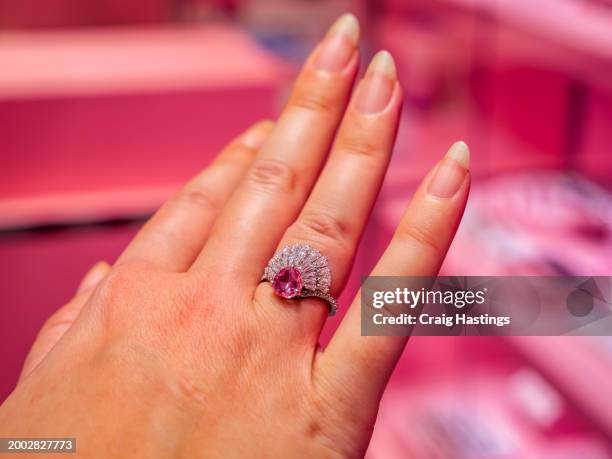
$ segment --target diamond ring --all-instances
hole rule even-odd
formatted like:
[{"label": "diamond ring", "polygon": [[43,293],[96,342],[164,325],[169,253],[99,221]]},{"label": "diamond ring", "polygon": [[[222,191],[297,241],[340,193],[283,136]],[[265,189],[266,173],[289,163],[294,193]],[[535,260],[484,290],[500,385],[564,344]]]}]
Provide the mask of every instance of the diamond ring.
[{"label": "diamond ring", "polygon": [[331,282],[331,272],[328,259],[315,249],[306,244],[297,244],[284,247],[272,257],[264,270],[262,281],[267,281],[271,283],[276,295],[288,299],[314,297],[321,298],[328,303],[330,316],[335,314],[337,309],[337,300],[329,293]]}]

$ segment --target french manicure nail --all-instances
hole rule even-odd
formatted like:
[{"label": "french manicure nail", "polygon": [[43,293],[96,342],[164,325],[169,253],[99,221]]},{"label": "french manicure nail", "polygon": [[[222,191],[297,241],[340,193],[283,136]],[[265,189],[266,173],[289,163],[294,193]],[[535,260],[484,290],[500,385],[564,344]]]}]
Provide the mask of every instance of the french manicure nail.
[{"label": "french manicure nail", "polygon": [[470,155],[467,145],[462,140],[454,143],[440,163],[435,173],[428,186],[428,193],[433,196],[441,198],[447,198],[451,197],[458,191],[462,184],[469,169]]},{"label": "french manicure nail", "polygon": [[320,69],[330,71],[339,71],[346,65],[352,56],[357,44],[359,36],[359,25],[357,19],[351,14],[344,14],[338,18],[330,28],[318,49],[318,53],[314,61],[314,66]]},{"label": "french manicure nail", "polygon": [[251,149],[255,150],[259,150],[268,137],[271,130],[274,125],[274,122],[268,120],[264,120],[257,123],[247,130],[240,138],[240,143]]},{"label": "french manicure nail", "polygon": [[386,51],[380,51],[374,57],[369,65],[365,75],[357,90],[355,106],[358,111],[365,114],[371,114],[379,112],[387,106],[393,94],[397,77],[396,69],[394,61],[390,53]]},{"label": "french manicure nail", "polygon": [[97,285],[106,275],[110,269],[110,265],[104,261],[100,261],[93,266],[87,273],[82,280],[77,290],[77,294],[79,294],[94,289]]}]

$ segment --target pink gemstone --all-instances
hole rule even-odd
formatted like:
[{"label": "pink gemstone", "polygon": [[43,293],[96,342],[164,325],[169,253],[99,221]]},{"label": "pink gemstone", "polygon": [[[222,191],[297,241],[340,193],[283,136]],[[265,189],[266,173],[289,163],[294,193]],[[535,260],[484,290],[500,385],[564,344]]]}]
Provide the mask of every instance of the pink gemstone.
[{"label": "pink gemstone", "polygon": [[301,273],[297,268],[291,267],[287,267],[280,270],[274,277],[272,284],[275,293],[280,296],[286,298],[292,298],[300,294],[303,285]]}]

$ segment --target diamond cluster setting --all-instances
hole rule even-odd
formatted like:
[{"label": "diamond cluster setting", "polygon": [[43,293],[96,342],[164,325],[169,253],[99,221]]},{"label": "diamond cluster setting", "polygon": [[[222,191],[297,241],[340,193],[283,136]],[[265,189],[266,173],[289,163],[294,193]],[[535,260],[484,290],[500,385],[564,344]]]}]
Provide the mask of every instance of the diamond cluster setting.
[{"label": "diamond cluster setting", "polygon": [[335,299],[329,294],[331,283],[331,273],[328,259],[317,250],[306,244],[297,244],[286,246],[275,254],[266,267],[262,279],[271,281],[275,294],[284,298],[293,298],[313,296],[325,299],[330,305],[331,312],[335,312],[336,304]]}]

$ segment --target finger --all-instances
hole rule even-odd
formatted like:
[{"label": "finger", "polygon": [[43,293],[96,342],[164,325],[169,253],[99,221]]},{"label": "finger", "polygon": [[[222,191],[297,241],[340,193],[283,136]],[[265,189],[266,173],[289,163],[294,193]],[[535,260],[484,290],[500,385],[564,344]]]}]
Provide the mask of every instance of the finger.
[{"label": "finger", "polygon": [[214,266],[218,278],[220,269],[233,277],[238,276],[251,291],[258,281],[267,262],[287,227],[297,216],[319,173],[349,97],[350,91],[357,68],[358,52],[356,47],[358,36],[358,25],[354,16],[346,15],[336,21],[322,42],[315,50],[302,69],[289,100],[273,132],[234,195],[218,219],[207,245],[194,265],[195,269]]},{"label": "finger", "polygon": [[71,301],[56,311],[45,323],[38,334],[25,361],[19,380],[20,381],[32,371],[44,358],[55,345],[62,337],[74,322],[96,286],[101,282],[111,269],[110,265],[103,261],[95,264],[85,276],[81,282],[75,295]]},{"label": "finger", "polygon": [[[374,57],[356,91],[343,120],[329,159],[305,206],[296,221],[289,227],[278,248],[289,244],[306,243],[328,257],[332,274],[331,294],[336,297],[343,288],[349,273],[357,246],[380,188],[390,158],[401,111],[401,90],[398,83],[393,59],[388,52],[382,51]],[[300,327],[308,324],[313,332],[312,336],[316,339],[328,313],[326,305],[320,300],[309,299],[300,302],[300,308],[283,308],[291,323],[301,322]],[[260,284],[259,291],[271,299],[272,288],[269,283]],[[300,314],[300,321],[295,320],[294,314]]]},{"label": "finger", "polygon": [[120,257],[118,263],[131,258],[138,258],[146,260],[164,269],[171,271],[186,271],[200,251],[219,212],[240,181],[262,145],[271,133],[274,124],[270,120],[257,123],[228,145],[209,167],[193,179],[164,204],[146,224]]},{"label": "finger", "polygon": [[[457,142],[451,148],[443,160],[431,171],[415,194],[387,249],[372,272],[376,276],[432,276],[436,275],[454,236],[465,206],[469,189],[470,177],[468,169],[469,163],[469,152],[464,142]],[[353,381],[360,381],[359,386],[352,386],[349,403],[372,402],[363,404],[366,409],[375,408],[394,367],[407,341],[407,337],[369,336],[360,336],[361,324],[361,306],[359,295],[354,301],[327,348],[317,359],[317,364],[324,378],[331,379],[333,385],[343,386]]]}]

